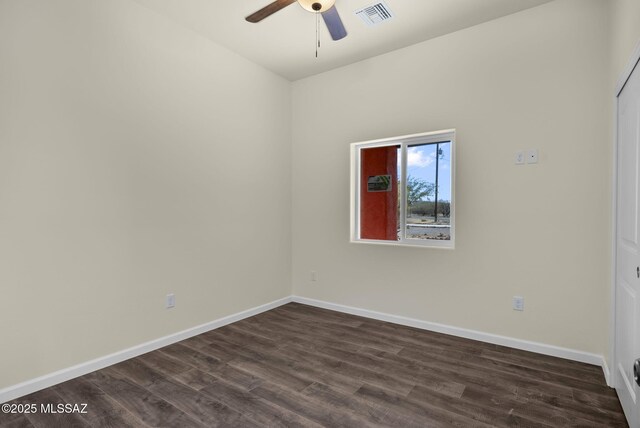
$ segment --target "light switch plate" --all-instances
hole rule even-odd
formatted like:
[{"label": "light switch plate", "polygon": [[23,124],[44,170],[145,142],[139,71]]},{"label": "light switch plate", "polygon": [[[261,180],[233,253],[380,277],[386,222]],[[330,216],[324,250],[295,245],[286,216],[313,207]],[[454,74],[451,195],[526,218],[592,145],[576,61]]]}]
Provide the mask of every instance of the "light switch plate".
[{"label": "light switch plate", "polygon": [[527,151],[527,163],[529,164],[533,164],[538,163],[538,150],[536,149],[532,149]]},{"label": "light switch plate", "polygon": [[525,155],[524,151],[520,151],[515,153],[515,163],[516,165],[520,165],[525,164]]}]

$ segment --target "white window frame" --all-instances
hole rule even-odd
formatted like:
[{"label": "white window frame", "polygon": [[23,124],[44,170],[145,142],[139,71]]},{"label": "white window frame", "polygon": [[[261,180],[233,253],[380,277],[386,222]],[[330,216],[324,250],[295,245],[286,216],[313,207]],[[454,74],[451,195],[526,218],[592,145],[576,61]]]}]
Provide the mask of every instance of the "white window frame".
[{"label": "white window frame", "polygon": [[[354,143],[350,144],[351,156],[351,167],[350,242],[354,243],[431,248],[455,249],[455,150],[456,146],[455,139],[455,129],[443,130]],[[440,142],[450,142],[451,146],[450,176],[451,188],[450,231],[450,240],[420,239],[406,239],[406,223],[405,212],[407,203],[405,195],[407,168],[407,147],[419,144],[433,144]],[[382,147],[387,146],[401,146],[401,185],[398,190],[400,201],[400,222],[401,238],[396,241],[367,239],[360,239],[360,205],[361,173],[360,150],[365,148]]]}]

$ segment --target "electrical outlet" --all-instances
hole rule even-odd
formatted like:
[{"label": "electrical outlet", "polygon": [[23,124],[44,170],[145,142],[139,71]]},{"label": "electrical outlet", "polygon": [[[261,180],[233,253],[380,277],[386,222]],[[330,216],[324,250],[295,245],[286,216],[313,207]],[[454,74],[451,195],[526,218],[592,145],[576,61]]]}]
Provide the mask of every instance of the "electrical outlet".
[{"label": "electrical outlet", "polygon": [[513,296],[512,304],[513,308],[513,310],[520,311],[524,311],[524,297],[520,296]]},{"label": "electrical outlet", "polygon": [[515,155],[515,164],[517,165],[521,165],[525,164],[525,156],[524,151],[517,151]]},{"label": "electrical outlet", "polygon": [[538,150],[536,149],[531,149],[527,151],[527,164],[534,164],[538,163]]},{"label": "electrical outlet", "polygon": [[176,304],[175,297],[176,296],[172,293],[166,295],[166,301],[165,299],[166,307],[167,309],[174,308]]},{"label": "electrical outlet", "polygon": [[317,271],[311,271],[311,273],[310,277],[312,282],[317,282],[318,280],[318,275]]}]

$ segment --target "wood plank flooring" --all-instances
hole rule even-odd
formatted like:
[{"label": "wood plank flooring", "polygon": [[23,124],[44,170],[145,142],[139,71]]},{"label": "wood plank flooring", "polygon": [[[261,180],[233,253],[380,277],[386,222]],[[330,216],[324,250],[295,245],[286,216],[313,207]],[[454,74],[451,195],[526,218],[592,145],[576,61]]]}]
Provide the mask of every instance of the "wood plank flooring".
[{"label": "wood plank flooring", "polygon": [[600,367],[575,362],[339,313],[294,303],[275,309],[18,399],[11,403],[48,404],[87,404],[87,414],[0,414],[0,427],[293,427],[452,427],[570,427],[627,427],[615,390],[607,387]]}]

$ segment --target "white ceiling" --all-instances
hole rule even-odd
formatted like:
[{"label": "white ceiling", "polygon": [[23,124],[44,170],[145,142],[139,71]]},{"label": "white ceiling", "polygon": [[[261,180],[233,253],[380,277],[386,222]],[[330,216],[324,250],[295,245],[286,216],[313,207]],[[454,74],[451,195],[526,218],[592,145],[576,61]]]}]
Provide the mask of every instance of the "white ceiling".
[{"label": "white ceiling", "polygon": [[396,17],[377,26],[369,27],[353,13],[357,9],[374,4],[377,0],[336,0],[336,5],[348,33],[347,38],[333,42],[321,20],[321,45],[319,57],[315,59],[315,16],[295,3],[256,24],[245,22],[245,17],[268,4],[273,0],[134,0],[158,12],[258,64],[292,81],[316,74],[488,21],[551,1],[547,0],[384,0]]}]

